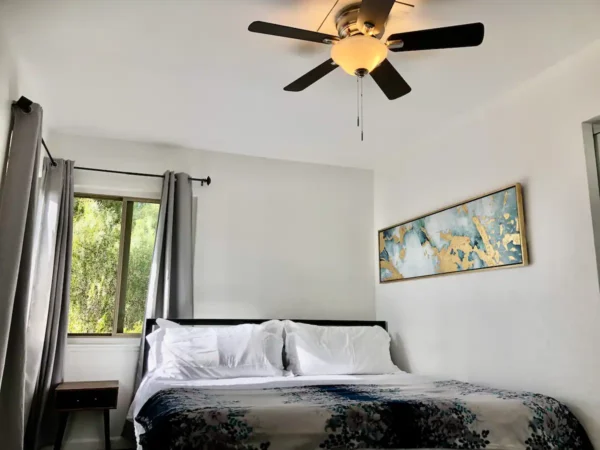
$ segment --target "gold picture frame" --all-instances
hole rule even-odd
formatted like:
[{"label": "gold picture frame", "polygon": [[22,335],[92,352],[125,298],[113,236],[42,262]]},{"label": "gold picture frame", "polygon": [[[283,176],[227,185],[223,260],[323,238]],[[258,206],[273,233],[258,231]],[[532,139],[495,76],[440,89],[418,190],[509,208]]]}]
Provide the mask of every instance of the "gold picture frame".
[{"label": "gold picture frame", "polygon": [[[522,267],[529,264],[523,196],[521,184],[518,183],[439,209],[427,214],[378,230],[379,283],[386,283],[419,279],[429,277],[474,272],[504,268]],[[455,229],[448,228],[442,229],[444,224],[451,223],[454,219]],[[477,214],[483,210],[487,214]]]}]

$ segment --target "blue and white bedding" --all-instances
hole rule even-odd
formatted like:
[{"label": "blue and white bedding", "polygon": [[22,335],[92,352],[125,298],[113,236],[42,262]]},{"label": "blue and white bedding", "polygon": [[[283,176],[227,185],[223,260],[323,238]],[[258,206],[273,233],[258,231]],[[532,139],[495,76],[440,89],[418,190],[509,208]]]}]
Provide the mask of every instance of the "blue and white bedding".
[{"label": "blue and white bedding", "polygon": [[132,406],[139,450],[182,450],[227,449],[231,450],[296,449],[347,449],[370,448],[403,449],[503,449],[544,450],[548,449],[593,450],[584,429],[567,407],[553,398],[531,393],[500,390],[454,381],[439,381],[401,373],[391,375],[310,377],[281,377],[262,379],[210,380],[177,383],[149,378],[143,382]]}]

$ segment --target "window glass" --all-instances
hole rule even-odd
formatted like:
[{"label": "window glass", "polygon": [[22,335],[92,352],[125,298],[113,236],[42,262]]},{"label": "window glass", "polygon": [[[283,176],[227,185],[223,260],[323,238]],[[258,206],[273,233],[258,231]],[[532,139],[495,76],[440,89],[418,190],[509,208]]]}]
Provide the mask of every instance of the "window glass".
[{"label": "window glass", "polygon": [[74,203],[72,264],[68,331],[72,334],[100,334],[141,333],[142,329],[159,207],[158,203],[119,198],[108,198],[77,196]]},{"label": "window glass", "polygon": [[122,201],[109,199],[87,198],[76,197],[74,204],[72,261],[69,320],[69,333],[112,333],[116,296],[119,252],[121,232]]},{"label": "window glass", "polygon": [[134,202],[133,211],[130,248],[123,328],[124,333],[142,333],[144,313],[153,252],[159,205],[155,203]]}]

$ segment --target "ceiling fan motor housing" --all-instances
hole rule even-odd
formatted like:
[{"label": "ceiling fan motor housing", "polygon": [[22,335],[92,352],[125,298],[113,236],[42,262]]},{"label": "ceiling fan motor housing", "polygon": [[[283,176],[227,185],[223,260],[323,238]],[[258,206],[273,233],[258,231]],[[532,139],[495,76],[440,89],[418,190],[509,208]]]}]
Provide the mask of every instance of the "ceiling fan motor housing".
[{"label": "ceiling fan motor housing", "polygon": [[335,21],[338,34],[342,39],[348,37],[363,33],[358,29],[358,19],[361,3],[353,3],[339,10],[335,18]]}]

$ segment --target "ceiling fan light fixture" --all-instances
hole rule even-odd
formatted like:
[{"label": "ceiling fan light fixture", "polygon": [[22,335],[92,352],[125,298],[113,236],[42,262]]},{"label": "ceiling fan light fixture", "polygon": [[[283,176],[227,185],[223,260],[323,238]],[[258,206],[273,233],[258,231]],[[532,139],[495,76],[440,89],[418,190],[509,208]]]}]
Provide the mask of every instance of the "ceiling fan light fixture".
[{"label": "ceiling fan light fixture", "polygon": [[331,57],[335,63],[341,67],[347,73],[354,76],[358,73],[369,73],[381,64],[387,57],[388,49],[386,45],[376,38],[364,35],[355,35],[341,40],[332,47],[331,53]]}]

